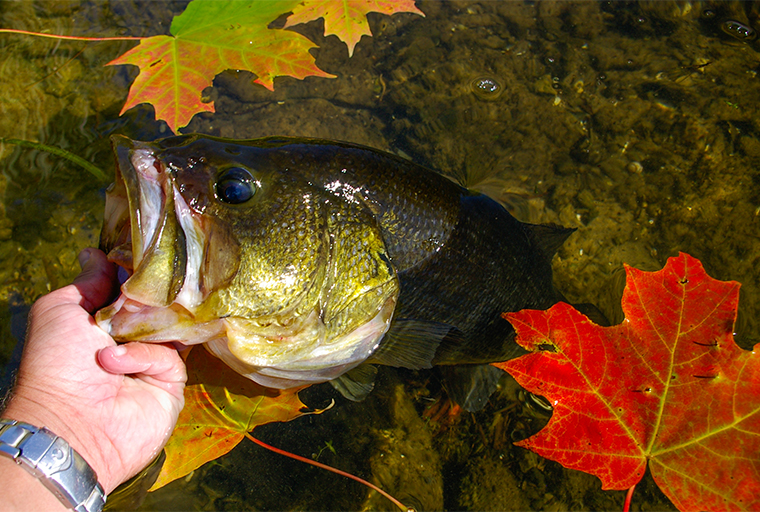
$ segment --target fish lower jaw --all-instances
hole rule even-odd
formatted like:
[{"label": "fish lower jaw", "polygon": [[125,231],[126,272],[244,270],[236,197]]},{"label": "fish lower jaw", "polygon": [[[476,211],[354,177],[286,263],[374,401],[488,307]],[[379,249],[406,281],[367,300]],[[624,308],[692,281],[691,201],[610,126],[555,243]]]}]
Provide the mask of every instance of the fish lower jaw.
[{"label": "fish lower jaw", "polygon": [[95,318],[97,325],[116,340],[121,342],[134,341],[159,343],[177,341],[187,345],[200,344],[221,336],[225,336],[223,320],[218,319],[207,322],[197,322],[192,312],[177,304],[173,304],[168,307],[157,307],[145,305],[122,294],[115,302],[96,313]]},{"label": "fish lower jaw", "polygon": [[[241,336],[230,323],[234,319],[226,318],[228,338],[218,338],[207,343],[207,348],[237,372],[263,386],[284,389],[324,382],[334,379],[364,362],[376,349],[390,325],[395,299],[386,304],[374,317],[350,332],[331,337],[324,327],[304,331],[288,338],[282,338]],[[321,324],[318,316],[314,312],[309,318],[313,317]]]}]

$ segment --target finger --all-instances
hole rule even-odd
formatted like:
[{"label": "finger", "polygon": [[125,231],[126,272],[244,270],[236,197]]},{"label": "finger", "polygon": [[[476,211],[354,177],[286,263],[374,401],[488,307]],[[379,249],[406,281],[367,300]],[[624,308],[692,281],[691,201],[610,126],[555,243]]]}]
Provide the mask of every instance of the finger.
[{"label": "finger", "polygon": [[106,371],[116,374],[143,374],[168,383],[185,383],[187,378],[185,366],[177,351],[170,344],[151,344],[135,342],[104,348],[98,354],[98,359],[101,365]]},{"label": "finger", "polygon": [[92,248],[87,248],[80,253],[79,260],[83,271],[75,278],[73,283],[81,296],[80,305],[90,313],[106,305],[114,296],[118,289],[118,284],[116,274],[116,266],[107,260],[106,256],[102,251]]}]

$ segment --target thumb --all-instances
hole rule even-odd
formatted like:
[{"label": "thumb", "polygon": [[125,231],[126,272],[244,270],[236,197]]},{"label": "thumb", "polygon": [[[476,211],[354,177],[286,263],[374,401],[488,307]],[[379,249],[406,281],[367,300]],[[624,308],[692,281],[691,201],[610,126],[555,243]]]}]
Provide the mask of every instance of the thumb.
[{"label": "thumb", "polygon": [[81,305],[90,313],[101,308],[111,300],[118,290],[118,283],[116,275],[116,266],[107,260],[106,256],[102,251],[92,248],[86,248],[79,255],[79,261],[82,268],[81,272],[74,280],[73,284],[78,290],[83,300]]}]

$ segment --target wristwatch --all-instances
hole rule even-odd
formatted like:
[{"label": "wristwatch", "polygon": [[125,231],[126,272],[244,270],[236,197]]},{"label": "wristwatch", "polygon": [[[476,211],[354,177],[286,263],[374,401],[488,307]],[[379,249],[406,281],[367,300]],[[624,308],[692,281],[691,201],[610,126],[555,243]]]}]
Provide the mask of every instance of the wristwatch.
[{"label": "wristwatch", "polygon": [[0,453],[11,458],[37,478],[68,507],[79,512],[101,512],[107,498],[102,487],[98,482],[96,473],[89,465],[63,438],[59,437],[46,428],[40,428],[26,423],[0,418]]}]

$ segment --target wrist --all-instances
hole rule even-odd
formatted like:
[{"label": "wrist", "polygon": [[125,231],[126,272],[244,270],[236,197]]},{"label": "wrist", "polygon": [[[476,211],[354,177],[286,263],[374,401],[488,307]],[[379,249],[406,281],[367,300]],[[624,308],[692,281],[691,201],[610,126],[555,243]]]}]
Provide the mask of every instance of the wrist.
[{"label": "wrist", "polygon": [[[23,393],[14,393],[6,408],[2,413],[3,419],[10,419],[30,424],[41,428],[44,427],[63,439],[75,450],[94,471],[98,480],[106,492],[111,492],[120,482],[112,483],[109,469],[97,450],[97,438],[88,429],[81,426],[73,419],[64,419],[52,411],[56,408],[46,406],[36,401],[26,397]],[[63,406],[59,409],[65,410]]]},{"label": "wrist", "polygon": [[98,482],[94,471],[81,456],[65,440],[48,429],[10,419],[0,419],[0,455],[15,462],[37,479],[66,507],[81,512],[101,512],[106,499],[103,489]]},{"label": "wrist", "polygon": [[60,511],[69,510],[54,494],[45,489],[42,483],[31,474],[24,470],[10,458],[0,457],[0,473],[5,490],[2,495],[1,509],[5,511],[15,511],[24,512],[29,510]]}]

